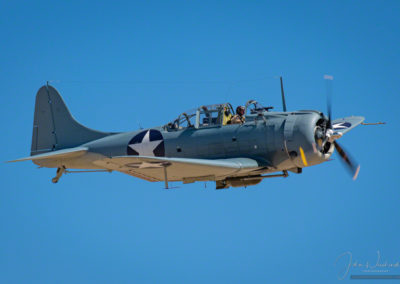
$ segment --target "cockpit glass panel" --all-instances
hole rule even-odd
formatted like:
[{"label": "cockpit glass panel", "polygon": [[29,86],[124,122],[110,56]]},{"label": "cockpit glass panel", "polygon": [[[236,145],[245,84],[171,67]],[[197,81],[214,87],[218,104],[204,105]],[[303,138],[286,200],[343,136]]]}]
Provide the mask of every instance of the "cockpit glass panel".
[{"label": "cockpit glass panel", "polygon": [[206,127],[220,125],[222,121],[221,111],[222,109],[222,105],[218,104],[219,105],[215,105],[203,106],[199,108],[200,118],[199,123],[199,127]]},{"label": "cockpit glass panel", "polygon": [[165,128],[169,131],[173,131],[180,130],[191,127],[194,127],[196,120],[196,109],[191,109],[181,114],[174,120],[165,125]]},{"label": "cockpit glass panel", "polygon": [[179,123],[180,128],[194,127],[196,120],[196,115],[195,113],[187,114],[186,112],[181,115],[180,125]]},{"label": "cockpit glass panel", "polygon": [[171,131],[181,130],[192,127],[209,127],[222,125],[226,125],[226,120],[231,118],[232,114],[232,106],[228,103],[224,104],[218,104],[202,106],[196,109],[192,109],[181,114],[174,120],[166,125],[165,126],[166,130]]}]

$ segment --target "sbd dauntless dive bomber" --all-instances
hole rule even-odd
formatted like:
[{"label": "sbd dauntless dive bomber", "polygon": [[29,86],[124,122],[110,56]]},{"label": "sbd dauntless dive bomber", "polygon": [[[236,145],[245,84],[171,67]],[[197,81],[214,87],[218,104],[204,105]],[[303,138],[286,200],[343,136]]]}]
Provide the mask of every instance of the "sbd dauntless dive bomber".
[{"label": "sbd dauntless dive bomber", "polygon": [[181,181],[185,184],[200,181],[215,181],[217,189],[255,185],[265,178],[276,177],[288,177],[288,172],[301,173],[303,168],[323,163],[329,159],[335,148],[351,171],[353,178],[357,177],[359,166],[350,159],[336,141],[341,136],[364,121],[363,117],[355,116],[338,119],[331,121],[330,109],[328,105],[328,116],[313,110],[287,111],[282,87],[283,112],[271,112],[272,107],[263,107],[255,101],[248,101],[245,106],[237,108],[236,115],[229,103],[204,106],[181,114],[173,121],[162,126],[122,133],[103,132],[90,129],[77,122],[71,115],[58,91],[49,84],[39,88],[36,99],[31,150],[31,156],[14,161],[32,160],[36,164],[42,167],[57,168],[57,175],[52,180],[55,184],[64,173],[74,169],[93,171],[117,171],[150,181],[164,181],[167,189],[169,181]]}]

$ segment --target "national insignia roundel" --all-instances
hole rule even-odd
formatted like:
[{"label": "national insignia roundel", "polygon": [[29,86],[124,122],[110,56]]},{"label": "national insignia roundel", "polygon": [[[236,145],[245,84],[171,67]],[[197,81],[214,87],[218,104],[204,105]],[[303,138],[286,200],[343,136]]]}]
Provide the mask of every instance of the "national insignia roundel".
[{"label": "national insignia roundel", "polygon": [[335,130],[346,129],[350,127],[351,127],[351,123],[349,122],[341,122],[333,124],[333,129]]},{"label": "national insignia roundel", "polygon": [[132,138],[128,144],[127,149],[127,155],[152,156],[165,156],[165,152],[164,141],[161,132],[157,130],[152,129],[146,130],[141,132],[137,134]]}]

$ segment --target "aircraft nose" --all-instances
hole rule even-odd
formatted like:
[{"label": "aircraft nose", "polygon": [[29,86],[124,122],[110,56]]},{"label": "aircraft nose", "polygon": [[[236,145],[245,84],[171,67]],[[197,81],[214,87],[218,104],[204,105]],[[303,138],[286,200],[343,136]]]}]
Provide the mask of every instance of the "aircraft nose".
[{"label": "aircraft nose", "polygon": [[285,123],[284,134],[287,152],[292,163],[297,167],[301,168],[321,163],[327,160],[332,153],[333,149],[328,145],[324,147],[319,146],[320,140],[324,140],[324,129],[320,126],[326,121],[322,115],[316,112],[310,112],[310,113],[298,115],[293,115],[289,116]]}]

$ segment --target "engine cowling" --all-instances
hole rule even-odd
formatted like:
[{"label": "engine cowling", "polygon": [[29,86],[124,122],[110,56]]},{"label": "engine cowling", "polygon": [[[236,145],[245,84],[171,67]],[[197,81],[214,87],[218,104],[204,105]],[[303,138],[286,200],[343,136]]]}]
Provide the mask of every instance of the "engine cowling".
[{"label": "engine cowling", "polygon": [[329,159],[334,149],[333,144],[329,142],[326,135],[327,129],[327,119],[322,115],[324,114],[314,111],[301,111],[292,114],[287,117],[284,128],[284,142],[287,154],[294,167],[302,168],[308,166],[319,164]]}]

